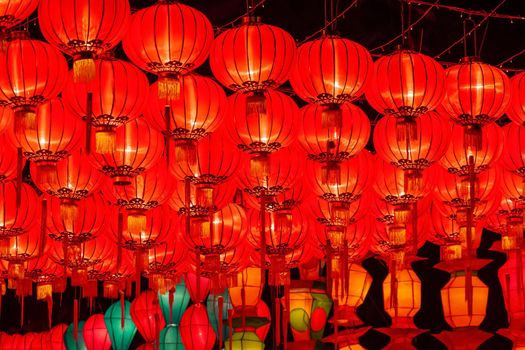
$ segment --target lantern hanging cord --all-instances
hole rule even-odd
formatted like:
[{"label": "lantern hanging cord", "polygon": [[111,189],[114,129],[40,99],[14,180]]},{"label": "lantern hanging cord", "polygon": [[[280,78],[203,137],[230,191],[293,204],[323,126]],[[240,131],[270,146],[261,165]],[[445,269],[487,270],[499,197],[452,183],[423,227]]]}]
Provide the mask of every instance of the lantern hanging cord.
[{"label": "lantern hanging cord", "polygon": [[323,32],[333,24],[335,23],[342,17],[352,8],[357,5],[358,0],[354,0],[350,5],[345,8],[345,9],[329,22],[325,24],[323,28],[320,29],[314,33],[305,38],[301,43],[301,44],[309,40],[319,34]]},{"label": "lantern hanging cord", "polygon": [[512,62],[513,59],[524,54],[525,54],[525,49],[523,49],[520,51],[508,58],[496,65],[501,68],[507,63]]},{"label": "lantern hanging cord", "polygon": [[474,25],[472,29],[465,33],[462,37],[455,41],[455,42],[435,56],[435,58],[439,58],[458,44],[467,39],[465,38],[474,32],[493,15],[506,1],[507,0],[501,0],[499,4],[489,13],[488,13],[475,25]]},{"label": "lantern hanging cord", "polygon": [[495,13],[484,11],[469,10],[460,7],[444,5],[437,5],[433,3],[427,1],[413,0],[402,0],[409,3],[418,5],[435,7],[437,9],[443,9],[448,10],[453,12],[457,12],[465,15],[472,16],[486,17],[487,16],[491,18],[504,19],[512,21],[515,20],[525,20],[525,16],[515,15],[511,15]]},{"label": "lantern hanging cord", "polygon": [[233,20],[219,27],[215,28],[216,33],[220,33],[228,27],[235,25],[239,20],[248,15],[251,15],[258,8],[264,5],[266,1],[267,0],[260,0],[260,1],[255,4],[256,5],[249,6],[247,12],[239,16]]},{"label": "lantern hanging cord", "polygon": [[385,47],[390,45],[398,40],[398,39],[403,37],[418,24],[424,19],[439,2],[439,0],[436,0],[434,4],[429,4],[430,7],[412,24],[407,27],[402,33],[393,38],[387,42],[381,45],[370,50],[370,52],[373,52],[379,50],[383,50]]}]

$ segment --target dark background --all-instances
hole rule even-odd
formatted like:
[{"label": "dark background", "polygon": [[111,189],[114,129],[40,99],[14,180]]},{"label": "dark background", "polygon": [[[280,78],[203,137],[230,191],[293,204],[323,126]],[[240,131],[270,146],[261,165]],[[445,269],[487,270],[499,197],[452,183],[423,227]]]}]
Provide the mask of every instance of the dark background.
[{"label": "dark background", "polygon": [[[348,11],[337,23],[334,33],[358,42],[370,50],[375,56],[391,52],[401,39],[380,47],[401,33],[401,4],[399,0],[358,0],[357,5]],[[430,334],[449,329],[442,315],[439,289],[449,280],[449,275],[433,268],[439,258],[439,250],[437,246],[427,243],[420,250],[419,255],[430,259],[414,263],[413,267],[423,283],[422,298],[422,308],[414,320],[419,327],[430,331],[416,337],[412,343],[419,349],[445,349],[444,345]],[[264,22],[286,29],[299,43],[324,26],[324,0],[266,0],[264,4],[256,9],[255,14],[262,16]],[[477,35],[468,37],[467,54],[474,55],[474,40],[476,36],[479,56],[487,63],[499,65],[510,57],[525,49],[525,20],[515,20],[491,18],[478,28]],[[409,46],[431,56],[436,56],[463,36],[463,21],[470,16],[435,7],[414,27],[406,41]],[[490,287],[489,304],[487,308],[487,316],[481,327],[485,331],[493,332],[508,325],[497,274],[497,270],[505,260],[504,254],[491,251],[490,247],[499,236],[486,230],[477,256],[494,260],[484,268],[483,278]],[[0,330],[15,333],[47,330],[47,308],[44,302],[38,302],[33,298],[26,298],[25,326],[19,327],[20,304],[13,291],[8,291],[2,302]],[[372,258],[365,261],[364,266],[374,275],[374,283],[366,300],[358,313],[368,324],[378,327],[388,326],[391,320],[380,307],[382,296],[381,281],[388,273],[378,259]],[[215,27],[231,27],[230,22],[246,12],[246,2],[242,0],[190,0],[184,2],[200,10],[207,16]],[[525,16],[525,0],[427,0],[440,5],[451,5],[473,10],[491,11],[503,1],[496,13]],[[53,324],[73,321],[72,300],[80,293],[77,288],[68,287],[65,294],[54,296]],[[387,345],[390,337],[376,331],[370,331],[361,338],[362,345],[371,349],[380,349]],[[413,24],[426,12],[428,6],[404,3],[404,16],[407,23],[409,18]],[[464,48],[461,42],[439,58],[444,64],[457,62],[463,56]],[[494,336],[478,349],[510,349],[509,340],[500,336]],[[511,76],[515,71],[525,68],[525,53],[506,63],[504,67]],[[26,24],[33,37],[41,38],[35,13]],[[95,301],[95,312],[104,312],[112,301],[98,297]],[[137,9],[154,4],[155,0],[130,0],[132,8]],[[80,309],[80,319],[86,319],[89,315],[88,301],[83,300]],[[358,101],[374,122],[379,116],[363,101]],[[341,11],[351,4],[353,0],[334,0],[334,5]],[[479,16],[473,16],[466,22],[467,30],[484,18]],[[211,75],[207,62],[197,71],[202,74]],[[132,348],[142,343],[138,332]],[[120,45],[115,51],[118,57],[123,56]],[[267,348],[271,350],[271,332],[268,336]],[[267,289],[264,295],[268,304],[270,293]],[[282,89],[291,93],[289,86],[285,85]],[[296,99],[299,105],[304,103]],[[327,327],[327,334],[332,330]]]}]

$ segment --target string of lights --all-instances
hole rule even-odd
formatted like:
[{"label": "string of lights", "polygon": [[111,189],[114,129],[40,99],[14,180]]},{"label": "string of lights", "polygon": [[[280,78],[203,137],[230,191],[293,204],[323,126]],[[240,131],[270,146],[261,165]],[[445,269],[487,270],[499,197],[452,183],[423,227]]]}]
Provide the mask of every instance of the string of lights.
[{"label": "string of lights", "polygon": [[473,16],[487,17],[501,19],[512,20],[525,20],[525,16],[503,14],[492,12],[473,10],[463,8],[459,7],[440,4],[419,0],[403,0],[410,4],[420,5],[425,6],[429,6],[433,8],[439,9],[443,9],[455,12],[458,12],[464,15]]}]

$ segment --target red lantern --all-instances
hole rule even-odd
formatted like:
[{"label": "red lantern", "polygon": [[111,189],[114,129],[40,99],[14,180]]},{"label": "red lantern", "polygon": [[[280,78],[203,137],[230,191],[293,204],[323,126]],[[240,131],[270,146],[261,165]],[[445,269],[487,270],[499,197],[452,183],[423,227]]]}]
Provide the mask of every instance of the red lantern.
[{"label": "red lantern", "polygon": [[[214,204],[210,207],[206,206],[208,198],[200,194],[203,192],[198,190],[196,185],[190,184],[190,216],[199,215],[199,211],[214,211],[222,208],[232,201],[236,188],[232,183],[225,183],[213,187],[212,198],[209,202]],[[173,181],[176,187],[174,192],[168,202],[169,206],[178,213],[181,214],[185,213],[186,209],[185,187],[185,182],[176,180],[177,181]]]},{"label": "red lantern", "polygon": [[391,54],[380,58],[374,63],[374,69],[367,87],[366,94],[367,101],[381,114],[390,115],[396,117],[396,132],[392,136],[400,139],[404,137],[411,140],[416,140],[420,132],[416,131],[415,118],[438,107],[443,98],[445,74],[440,64],[430,57],[417,52],[406,50],[398,50]]},{"label": "red lantern", "polygon": [[18,157],[17,150],[13,146],[9,136],[5,135],[0,135],[0,181],[8,179],[13,179],[17,172],[17,167]]},{"label": "red lantern", "polygon": [[213,73],[220,83],[232,90],[252,93],[244,105],[249,109],[264,108],[264,98],[259,93],[269,88],[276,88],[287,80],[293,61],[296,49],[295,42],[292,36],[285,31],[277,27],[261,23],[258,17],[244,17],[242,25],[225,31],[218,36],[213,43],[210,55],[210,63]]},{"label": "red lantern", "polygon": [[211,24],[205,15],[193,8],[177,2],[163,0],[152,6],[139,10],[133,14],[127,35],[123,39],[124,51],[131,61],[141,68],[159,76],[158,95],[160,99],[174,100],[178,98],[180,90],[180,76],[185,74],[200,66],[207,58],[213,39],[213,30]]},{"label": "red lantern", "polygon": [[163,140],[161,134],[155,131],[143,120],[140,118],[129,122],[116,130],[116,139],[115,148],[112,152],[105,154],[92,153],[89,158],[93,165],[95,167],[113,179],[113,184],[119,186],[127,185],[131,184],[131,179],[137,175],[151,168],[161,158],[163,150]]},{"label": "red lantern", "polygon": [[133,232],[142,231],[146,229],[146,212],[150,209],[154,208],[166,202],[171,195],[174,188],[173,179],[169,176],[164,162],[160,162],[151,169],[142,173],[131,179],[131,184],[124,186],[107,186],[104,190],[107,197],[115,200],[115,204],[126,209],[128,220],[128,229]]},{"label": "red lantern", "polygon": [[323,162],[330,161],[345,160],[359,153],[366,145],[369,139],[371,126],[367,115],[358,107],[349,103],[345,103],[340,106],[343,122],[341,126],[327,127],[323,127],[323,107],[313,104],[307,105],[301,109],[302,115],[299,119],[298,138],[302,146],[308,154],[308,158],[314,160]]},{"label": "red lantern", "polygon": [[8,42],[6,50],[0,53],[0,60],[5,63],[0,68],[0,90],[3,100],[7,100],[15,113],[15,131],[19,133],[26,129],[35,129],[36,123],[36,107],[47,99],[57,96],[61,91],[65,83],[67,74],[67,64],[65,59],[59,51],[45,42],[30,39],[26,32],[19,32]]},{"label": "red lantern", "polygon": [[87,350],[109,350],[111,347],[111,343],[105,323],[103,314],[93,314],[85,321],[84,326],[82,331],[84,340]]},{"label": "red lantern", "polygon": [[0,4],[0,31],[4,36],[6,29],[11,28],[25,19],[38,7],[39,0],[9,0]]},{"label": "red lantern", "polygon": [[38,17],[41,30],[46,40],[67,54],[74,58],[74,73],[75,81],[82,82],[88,82],[95,78],[97,72],[94,61],[94,57],[115,47],[121,39],[128,26],[131,15],[128,1],[116,0],[85,0],[72,2],[67,0],[41,0],[39,6]]},{"label": "red lantern", "polygon": [[[64,103],[79,117],[83,118],[95,128],[96,152],[101,153],[109,153],[115,149],[115,129],[140,115],[143,111],[147,98],[148,81],[144,73],[128,62],[112,58],[108,56],[96,60],[94,64],[96,71],[89,83],[85,84],[75,83],[75,73],[71,72],[63,94]],[[93,115],[85,116],[88,112],[88,103]],[[88,102],[87,94],[91,94],[91,100]]]},{"label": "red lantern", "polygon": [[[482,142],[481,147],[476,148],[472,147],[465,147],[465,136],[463,129],[460,125],[454,125],[451,134],[451,142],[445,154],[440,161],[441,165],[449,171],[458,175],[466,175],[473,172],[478,173],[484,170],[494,162],[498,160],[502,152],[504,141],[504,136],[500,127],[493,123],[481,128],[482,138]],[[469,162],[472,158],[472,164]]]},{"label": "red lantern", "polygon": [[509,171],[502,171],[501,173],[502,177],[501,182],[501,189],[504,195],[508,198],[516,202],[525,203],[525,183],[522,177],[513,173]]},{"label": "red lantern", "polygon": [[481,148],[483,139],[481,128],[491,122],[501,117],[508,107],[510,100],[510,81],[503,71],[498,68],[483,63],[472,57],[464,57],[459,64],[446,69],[445,90],[445,97],[443,101],[443,108],[451,115],[451,119],[465,128],[464,145],[474,148]]},{"label": "red lantern", "polygon": [[368,51],[362,46],[347,39],[334,36],[324,36],[318,39],[305,43],[298,48],[297,58],[293,67],[290,82],[295,92],[305,101],[326,105],[327,109],[339,107],[332,105],[338,105],[353,100],[362,95],[367,80],[371,72],[372,66],[372,60]]},{"label": "red lantern", "polygon": [[68,326],[64,324],[60,324],[53,327],[48,333],[44,342],[48,345],[43,349],[56,350],[66,350],[64,342],[64,334]]},{"label": "red lantern", "polygon": [[37,212],[38,199],[34,190],[28,185],[24,183],[21,184],[20,199],[20,205],[17,205],[17,183],[14,181],[2,181],[0,184],[0,238],[4,238],[19,235],[27,232],[35,223]]},{"label": "red lantern", "polygon": [[298,109],[294,101],[288,96],[274,90],[265,90],[262,94],[264,97],[266,106],[264,110],[249,110],[244,107],[248,102],[249,95],[239,92],[229,97],[229,108],[227,114],[231,119],[228,119],[227,124],[233,137],[237,147],[253,155],[250,167],[253,173],[263,173],[268,171],[269,154],[289,145],[295,139],[295,129],[299,116]]},{"label": "red lantern", "polygon": [[155,341],[166,324],[161,310],[158,298],[156,293],[152,291],[145,291],[132,301],[130,311],[131,317],[139,332],[146,341],[148,343],[152,343]]},{"label": "red lantern", "polygon": [[[10,127],[12,127],[14,119],[14,113],[12,109],[6,106],[0,106],[0,134],[4,133]],[[1,39],[1,30],[0,32],[0,41]]]},{"label": "red lantern", "polygon": [[512,90],[511,99],[509,106],[506,112],[510,119],[516,123],[521,126],[525,125],[525,90],[523,87],[525,83],[525,73],[520,73],[515,75],[510,79],[511,89]]},{"label": "red lantern", "polygon": [[[94,238],[105,229],[107,216],[106,212],[109,208],[104,198],[99,194],[93,194],[82,200],[75,200],[64,203],[61,199],[54,197],[48,198],[48,210],[47,227],[49,236],[53,239],[59,241],[77,240],[82,241]],[[75,214],[70,217],[70,213]]]},{"label": "red lantern", "polygon": [[37,170],[36,174],[42,177],[37,180],[40,183],[50,183],[56,185],[56,169],[58,161],[67,157],[78,146],[83,134],[83,127],[80,122],[73,118],[69,118],[68,112],[65,108],[61,99],[57,98],[49,100],[38,107],[37,112],[35,129],[27,129],[22,133],[15,133],[14,136],[17,144],[22,148],[24,156],[35,163]]},{"label": "red lantern", "polygon": [[206,307],[202,304],[198,303],[190,306],[184,313],[180,322],[180,332],[183,345],[186,350],[212,350],[215,343],[216,336],[208,318]]},{"label": "red lantern", "polygon": [[523,177],[525,176],[525,155],[521,154],[522,147],[525,147],[525,130],[524,128],[513,123],[511,123],[504,126],[502,130],[505,136],[503,151],[501,155],[501,164],[508,170]]},{"label": "red lantern", "polygon": [[149,249],[148,254],[148,260],[149,264],[145,267],[145,274],[149,279],[151,288],[158,291],[163,294],[176,284],[188,267],[188,251],[185,245],[180,244],[181,231],[171,232],[165,241],[161,242]]}]

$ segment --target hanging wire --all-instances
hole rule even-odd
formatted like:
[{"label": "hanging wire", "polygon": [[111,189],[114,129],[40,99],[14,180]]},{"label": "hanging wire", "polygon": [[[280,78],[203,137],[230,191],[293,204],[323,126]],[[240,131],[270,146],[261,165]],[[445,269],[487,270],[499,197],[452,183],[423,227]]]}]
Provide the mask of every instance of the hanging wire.
[{"label": "hanging wire", "polygon": [[465,37],[473,33],[494,14],[506,1],[507,0],[501,0],[499,4],[489,13],[487,13],[482,20],[477,23],[474,27],[460,38],[453,43],[448,47],[435,56],[435,58],[439,58],[450,50],[465,39]]},{"label": "hanging wire", "polygon": [[[227,28],[233,26],[241,19],[246,16],[251,14],[258,8],[264,5],[267,0],[260,0],[260,1],[253,5],[253,0],[252,2],[252,6],[247,11],[247,12],[239,16],[233,20],[215,29],[218,34]],[[248,2],[250,0],[247,0],[247,4]]]},{"label": "hanging wire", "polygon": [[525,54],[525,49],[524,49],[520,51],[508,58],[496,65],[500,67],[501,67],[507,63],[512,62],[513,59],[517,57],[523,55],[521,54]]},{"label": "hanging wire", "polygon": [[483,11],[470,10],[459,7],[444,5],[436,5],[433,3],[427,1],[417,0],[403,0],[415,4],[425,6],[430,6],[435,7],[438,9],[443,9],[464,14],[464,15],[475,16],[483,17],[488,16],[491,18],[503,19],[512,20],[525,20],[525,16],[513,15],[501,14]]},{"label": "hanging wire", "polygon": [[479,48],[478,57],[481,57],[481,53],[484,46],[485,41],[487,34],[490,21],[490,19],[489,19],[486,24],[485,29],[483,33],[482,39]]},{"label": "hanging wire", "polygon": [[322,28],[305,38],[301,43],[303,43],[309,40],[314,37],[320,33],[324,32],[326,29],[342,17],[353,7],[357,5],[358,0],[355,0],[340,13]]},{"label": "hanging wire", "polygon": [[405,46],[405,18],[404,14],[405,10],[404,5],[404,1],[402,0],[400,0],[400,10],[401,28],[401,44],[403,49]]}]

